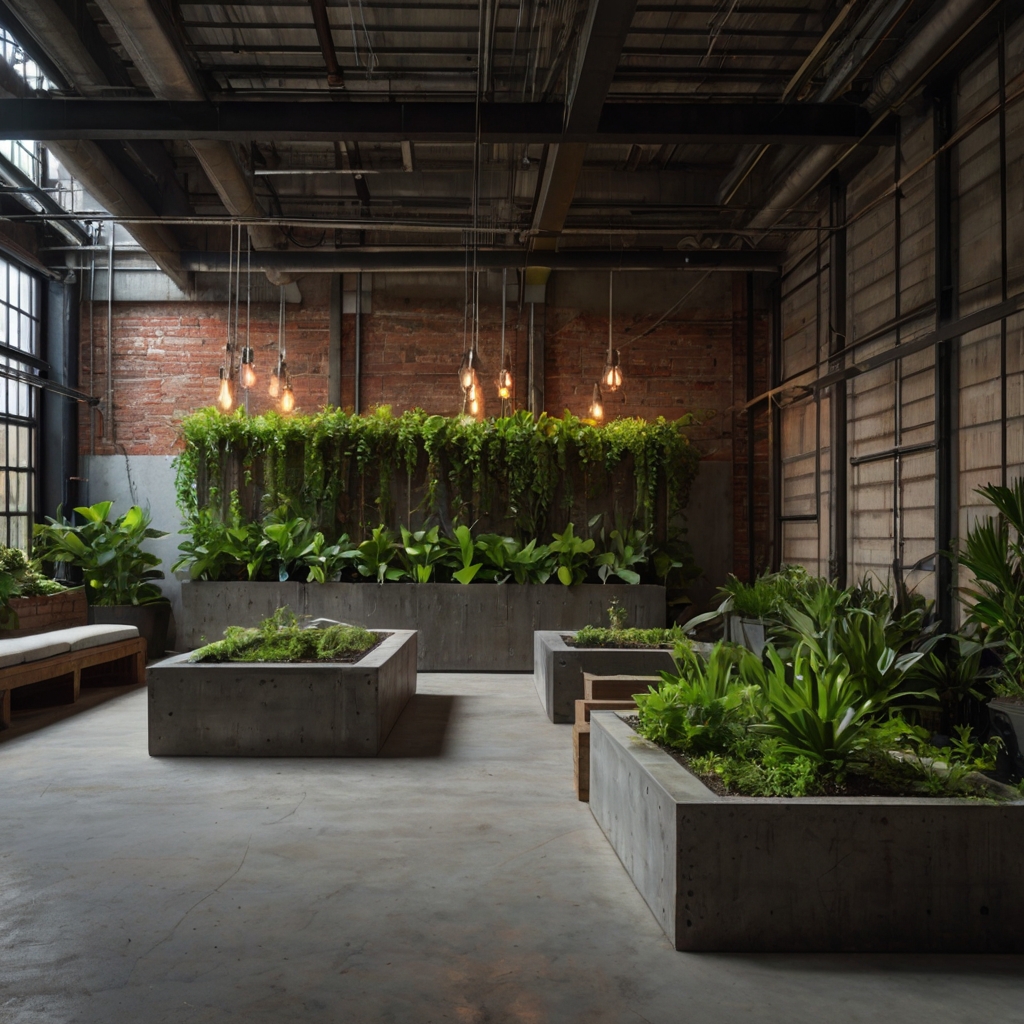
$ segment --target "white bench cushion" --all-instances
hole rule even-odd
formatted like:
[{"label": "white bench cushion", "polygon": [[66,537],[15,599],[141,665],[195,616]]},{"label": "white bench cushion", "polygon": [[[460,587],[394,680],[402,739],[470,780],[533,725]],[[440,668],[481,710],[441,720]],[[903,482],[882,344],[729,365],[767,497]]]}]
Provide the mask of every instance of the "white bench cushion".
[{"label": "white bench cushion", "polygon": [[59,637],[59,633],[70,631],[56,631],[37,635],[5,639],[0,639],[0,668],[7,667],[40,660],[71,651],[70,642]]},{"label": "white bench cushion", "polygon": [[128,625],[94,624],[54,631],[45,635],[55,640],[68,643],[72,652],[139,637],[138,627]]}]

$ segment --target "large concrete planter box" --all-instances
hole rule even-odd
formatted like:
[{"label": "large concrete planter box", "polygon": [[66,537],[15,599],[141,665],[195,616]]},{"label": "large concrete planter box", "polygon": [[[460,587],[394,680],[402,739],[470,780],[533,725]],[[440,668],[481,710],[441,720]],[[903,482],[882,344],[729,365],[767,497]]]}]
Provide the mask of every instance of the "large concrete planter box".
[{"label": "large concrete planter box", "polygon": [[833,798],[767,799],[717,796],[658,747],[641,738],[612,711],[591,714],[590,809],[638,889],[676,949],[694,951],[994,952],[1024,953],[1024,875],[1019,868],[1024,840],[1024,803],[996,804],[973,800],[913,798]]},{"label": "large concrete planter box", "polygon": [[672,671],[674,666],[671,649],[576,648],[567,644],[563,638],[567,634],[567,630],[540,630],[534,633],[534,682],[541,702],[549,719],[556,724],[573,723],[575,713],[574,702],[584,697],[583,672],[601,675],[657,675],[660,671]]},{"label": "large concrete planter box", "polygon": [[148,668],[149,724],[149,753],[154,756],[376,756],[416,688],[416,632],[397,630],[356,664],[216,663],[189,663],[187,654],[174,656]]},{"label": "large concrete planter box", "polygon": [[182,584],[183,623],[178,640],[183,649],[193,649],[206,640],[219,639],[228,625],[254,626],[282,606],[289,606],[296,614],[330,618],[373,628],[419,630],[419,670],[427,671],[532,672],[535,629],[572,630],[604,620],[613,597],[627,609],[630,624],[643,627],[664,626],[666,613],[665,590],[662,586],[585,584],[573,587],[559,585],[462,584],[364,583],[217,583],[188,581]]}]

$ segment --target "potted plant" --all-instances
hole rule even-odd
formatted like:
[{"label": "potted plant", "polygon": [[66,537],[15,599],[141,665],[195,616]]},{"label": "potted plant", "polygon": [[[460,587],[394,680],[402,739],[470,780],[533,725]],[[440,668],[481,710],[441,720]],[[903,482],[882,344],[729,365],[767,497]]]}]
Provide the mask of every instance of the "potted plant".
[{"label": "potted plant", "polygon": [[1009,749],[1015,775],[1024,774],[1024,476],[1007,486],[991,485],[978,489],[978,493],[995,506],[998,516],[979,519],[968,532],[959,560],[975,576],[972,585],[964,590],[968,622],[977,627],[987,642],[996,645],[1001,654],[1001,664],[991,684],[995,697],[988,705],[991,721],[1009,748],[1015,739],[1016,750]]},{"label": "potted plant", "polygon": [[135,505],[115,520],[110,520],[111,500],[73,509],[84,520],[79,525],[66,521],[58,508],[58,516],[34,527],[34,549],[37,557],[44,562],[66,562],[82,571],[89,608],[89,622],[135,625],[146,639],[149,658],[161,657],[165,650],[170,611],[170,604],[153,581],[164,578],[164,573],[156,567],[161,559],[142,548],[143,541],[165,537],[166,533],[150,527],[150,512]]}]

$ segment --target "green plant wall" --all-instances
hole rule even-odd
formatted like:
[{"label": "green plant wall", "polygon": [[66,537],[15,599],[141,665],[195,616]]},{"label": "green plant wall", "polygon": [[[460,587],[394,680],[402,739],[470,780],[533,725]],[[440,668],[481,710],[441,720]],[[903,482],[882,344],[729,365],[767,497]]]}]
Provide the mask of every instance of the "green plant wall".
[{"label": "green plant wall", "polygon": [[184,449],[177,461],[177,501],[187,521],[202,507],[226,509],[232,491],[238,492],[244,514],[255,519],[286,502],[296,513],[312,520],[330,538],[344,531],[359,540],[378,524],[415,526],[434,515],[448,529],[461,522],[525,538],[546,537],[569,522],[585,525],[601,513],[608,530],[622,524],[653,531],[656,540],[665,540],[685,508],[700,456],[685,435],[692,415],[673,422],[620,419],[598,428],[571,416],[534,418],[527,413],[481,422],[461,417],[444,417],[413,410],[394,417],[385,406],[363,417],[332,408],[311,416],[223,414],[214,409],[201,410],[182,421]]}]

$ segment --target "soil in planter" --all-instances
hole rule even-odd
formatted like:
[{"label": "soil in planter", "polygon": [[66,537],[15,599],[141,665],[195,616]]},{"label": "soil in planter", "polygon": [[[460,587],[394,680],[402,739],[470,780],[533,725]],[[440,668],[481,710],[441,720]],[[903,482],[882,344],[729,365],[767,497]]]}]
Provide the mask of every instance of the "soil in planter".
[{"label": "soil in planter", "polygon": [[[907,785],[891,784],[886,781],[851,772],[840,782],[833,777],[826,777],[820,780],[820,786],[810,796],[835,797],[934,797],[945,798],[952,796],[960,798],[977,795],[965,792],[953,793],[930,793],[920,785],[908,781]],[[773,798],[748,794],[729,787],[717,773],[699,770],[688,755],[679,750],[656,742],[657,746],[698,779],[718,797],[741,797],[747,799]],[[639,734],[639,717],[635,715],[619,715],[623,721]]]}]

